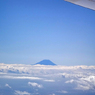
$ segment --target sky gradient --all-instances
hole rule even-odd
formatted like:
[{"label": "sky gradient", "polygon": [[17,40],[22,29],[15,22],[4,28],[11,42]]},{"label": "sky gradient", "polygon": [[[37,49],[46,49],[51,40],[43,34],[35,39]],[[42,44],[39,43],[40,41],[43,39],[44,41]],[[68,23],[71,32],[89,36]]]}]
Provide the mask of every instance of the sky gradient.
[{"label": "sky gradient", "polygon": [[0,63],[13,64],[33,64],[38,62],[44,59],[48,59],[55,63],[55,64],[62,65],[95,65],[95,11],[75,5],[71,3],[61,0],[6,0],[0,0]]}]

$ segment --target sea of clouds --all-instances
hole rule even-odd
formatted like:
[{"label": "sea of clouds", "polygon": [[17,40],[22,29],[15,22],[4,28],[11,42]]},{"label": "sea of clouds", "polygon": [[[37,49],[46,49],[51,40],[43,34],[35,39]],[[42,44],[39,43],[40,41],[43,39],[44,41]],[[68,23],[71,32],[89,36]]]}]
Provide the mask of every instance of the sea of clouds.
[{"label": "sea of clouds", "polygon": [[[10,95],[14,95],[47,95],[62,95],[64,94],[69,95],[73,95],[73,94],[77,95],[79,93],[83,92],[83,94],[88,95],[87,93],[91,93],[89,95],[95,94],[95,66],[62,66],[58,65],[54,66],[46,65],[34,65],[16,64],[8,64],[0,63],[0,80],[4,79],[13,81],[18,80],[28,80],[26,84],[24,86],[30,87],[31,89],[31,91],[26,90],[24,89],[23,91],[22,86],[20,87],[21,89],[13,89],[14,88],[11,86],[11,82],[10,84],[6,81],[4,85],[1,82],[0,87],[0,89],[3,89],[3,92],[0,92],[0,93],[4,93],[4,89],[6,92],[6,88],[5,90],[4,86],[10,89],[12,89],[11,92],[14,93]],[[43,90],[42,90],[43,88],[45,92],[43,94]],[[1,95],[5,95],[7,94],[3,94]],[[15,82],[14,85],[15,87]]]}]

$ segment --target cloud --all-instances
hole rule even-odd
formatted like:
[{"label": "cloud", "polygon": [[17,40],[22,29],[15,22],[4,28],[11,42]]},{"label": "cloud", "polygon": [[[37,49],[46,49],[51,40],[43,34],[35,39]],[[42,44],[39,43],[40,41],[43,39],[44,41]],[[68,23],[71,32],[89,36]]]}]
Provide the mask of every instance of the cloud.
[{"label": "cloud", "polygon": [[23,91],[15,90],[15,95],[29,95],[31,94],[25,91]]},{"label": "cloud", "polygon": [[63,93],[67,93],[69,92],[62,90],[63,91],[58,91],[56,92]]},{"label": "cloud", "polygon": [[91,90],[89,89],[95,90],[94,86],[95,88],[95,76],[88,76],[84,78],[80,78],[77,82],[76,80],[77,85],[76,89],[83,90]]},{"label": "cloud", "polygon": [[78,84],[76,88],[74,89],[83,90],[87,90],[91,89],[91,87],[87,85],[84,85]]},{"label": "cloud", "polygon": [[10,88],[12,87],[8,85],[10,84],[5,84],[6,87]]},{"label": "cloud", "polygon": [[84,90],[92,90],[90,89],[94,90],[95,84],[95,76],[85,76],[85,77],[84,79],[84,75],[82,78],[75,78],[65,82],[66,83],[75,83],[76,85],[76,87],[74,89],[86,91]]},{"label": "cloud", "polygon": [[50,82],[55,82],[55,80],[45,80],[43,81]]},{"label": "cloud", "polygon": [[81,80],[87,81],[93,84],[94,86],[95,84],[95,76],[93,74],[92,76],[88,76],[84,78],[81,78]]},{"label": "cloud", "polygon": [[33,82],[28,82],[28,84],[34,87],[42,88],[43,86],[37,83]]},{"label": "cloud", "polygon": [[46,74],[50,75],[48,74],[56,74],[60,72],[60,71],[67,70],[81,70],[84,69],[82,70],[89,69],[95,69],[95,66],[84,66],[86,65],[82,66],[83,65],[79,66],[59,66],[61,65],[57,66],[47,66],[43,65],[45,66],[40,65],[42,66],[36,65],[38,66],[32,65],[18,64],[7,64],[1,63],[0,66],[0,72],[7,73],[17,73],[24,74],[22,73],[27,74],[34,74],[32,75],[37,74],[35,75],[39,74],[37,75],[41,74],[40,75]]},{"label": "cloud", "polygon": [[[65,83],[73,83],[71,84],[72,86],[74,82],[74,86],[76,86],[72,89],[85,90],[89,90],[89,89],[93,90],[95,87],[95,66],[44,66],[40,65],[42,66],[36,65],[38,66],[33,65],[17,64],[0,64],[0,72],[1,72],[0,74],[5,74],[2,76],[0,76],[0,78],[18,79],[22,79],[37,80],[42,80],[46,82],[54,82],[56,81],[52,79],[54,78],[58,78],[60,80],[59,78],[63,78],[62,79],[67,81]],[[34,87],[42,88],[41,87],[43,86],[41,85],[36,83],[28,82],[28,84]],[[32,76],[36,76],[39,75],[38,76],[41,75],[39,76],[44,78],[34,77]],[[47,79],[51,78],[51,80],[49,80]],[[17,72],[18,70],[19,74]],[[8,73],[6,74],[3,73]],[[9,73],[9,77],[8,75]],[[13,73],[14,72],[16,73]],[[46,78],[47,77],[49,78]]]},{"label": "cloud", "polygon": [[74,81],[72,78],[71,80],[64,82],[67,83],[73,83]]},{"label": "cloud", "polygon": [[4,78],[13,79],[23,79],[36,80],[41,80],[43,78],[35,77],[23,76],[0,76],[0,78]]}]

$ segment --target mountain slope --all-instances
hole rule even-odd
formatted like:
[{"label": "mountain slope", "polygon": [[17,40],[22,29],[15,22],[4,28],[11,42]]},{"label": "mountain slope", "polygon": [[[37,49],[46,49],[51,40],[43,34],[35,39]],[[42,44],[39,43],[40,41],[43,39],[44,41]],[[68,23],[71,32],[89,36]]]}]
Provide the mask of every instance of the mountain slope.
[{"label": "mountain slope", "polygon": [[45,65],[56,65],[56,64],[49,60],[43,60],[35,64],[38,65],[36,64]]}]

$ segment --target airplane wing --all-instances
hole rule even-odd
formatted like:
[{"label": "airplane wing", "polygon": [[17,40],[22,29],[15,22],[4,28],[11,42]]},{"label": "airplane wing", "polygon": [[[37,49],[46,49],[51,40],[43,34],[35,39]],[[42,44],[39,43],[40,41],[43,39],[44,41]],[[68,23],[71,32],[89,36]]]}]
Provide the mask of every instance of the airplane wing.
[{"label": "airplane wing", "polygon": [[95,10],[95,0],[64,0],[78,5],[79,5],[90,9]]}]

